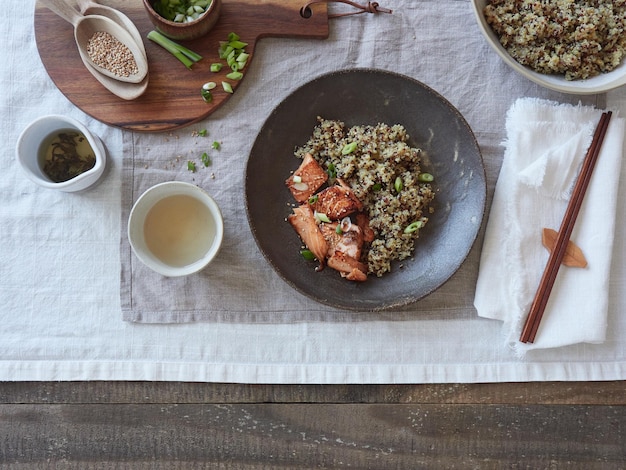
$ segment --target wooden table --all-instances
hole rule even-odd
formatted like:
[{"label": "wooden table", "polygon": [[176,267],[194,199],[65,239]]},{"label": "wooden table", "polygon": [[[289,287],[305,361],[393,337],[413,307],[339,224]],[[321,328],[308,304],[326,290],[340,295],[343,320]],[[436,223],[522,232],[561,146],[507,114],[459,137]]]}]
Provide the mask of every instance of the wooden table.
[{"label": "wooden table", "polygon": [[13,382],[0,384],[0,467],[39,468],[250,468],[357,468],[361,469],[448,468],[560,468],[600,469],[623,468],[626,464],[626,398],[624,381],[598,382],[401,385],[258,385],[152,382]]}]

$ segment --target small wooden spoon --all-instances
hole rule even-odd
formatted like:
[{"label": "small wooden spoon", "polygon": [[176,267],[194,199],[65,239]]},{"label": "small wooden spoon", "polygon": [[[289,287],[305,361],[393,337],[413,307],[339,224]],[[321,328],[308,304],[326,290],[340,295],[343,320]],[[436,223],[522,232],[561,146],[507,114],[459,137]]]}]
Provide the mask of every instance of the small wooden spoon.
[{"label": "small wooden spoon", "polygon": [[[103,75],[122,82],[139,83],[145,79],[148,71],[147,59],[130,33],[121,26],[109,18],[97,15],[90,15],[84,16],[64,0],[41,0],[42,4],[74,26],[74,34],[79,53],[84,64]],[[127,77],[116,74],[94,63],[87,52],[89,41],[96,32],[104,32],[108,33],[122,43],[130,50],[137,65],[138,72]]]},{"label": "small wooden spoon", "polygon": [[143,54],[147,58],[143,41],[143,39],[135,24],[125,14],[118,10],[109,6],[100,4],[93,0],[77,0],[78,6],[83,15],[97,15],[106,17],[117,23],[128,31],[135,41]]}]

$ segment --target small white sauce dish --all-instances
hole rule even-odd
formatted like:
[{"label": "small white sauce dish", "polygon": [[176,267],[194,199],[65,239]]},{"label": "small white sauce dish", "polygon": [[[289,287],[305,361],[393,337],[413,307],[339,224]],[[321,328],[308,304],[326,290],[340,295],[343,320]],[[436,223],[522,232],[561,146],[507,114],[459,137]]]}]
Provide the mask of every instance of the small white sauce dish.
[{"label": "small white sauce dish", "polygon": [[223,218],[218,205],[204,190],[190,183],[173,181],[158,184],[145,191],[134,204],[129,217],[128,226],[128,237],[132,250],[139,260],[152,270],[164,276],[173,277],[185,276],[198,272],[207,267],[219,252],[224,235]]},{"label": "small white sauce dish", "polygon": [[[84,190],[96,184],[104,172],[106,164],[106,150],[100,138],[87,129],[85,125],[70,117],[59,115],[49,115],[38,118],[24,129],[18,138],[16,146],[16,157],[27,177],[35,183],[46,188],[66,192],[75,192]],[[42,147],[52,133],[69,129],[74,130],[85,136],[95,156],[95,163],[92,168],[66,181],[60,182],[55,182],[45,174],[43,168]]]}]

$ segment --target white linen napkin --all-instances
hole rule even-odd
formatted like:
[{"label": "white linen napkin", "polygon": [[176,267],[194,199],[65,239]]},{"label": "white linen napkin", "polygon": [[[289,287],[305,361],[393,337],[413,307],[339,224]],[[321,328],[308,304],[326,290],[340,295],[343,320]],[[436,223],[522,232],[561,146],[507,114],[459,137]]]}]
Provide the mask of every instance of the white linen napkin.
[{"label": "white linen napkin", "polygon": [[551,348],[580,343],[600,343],[605,340],[607,320],[609,276],[615,223],[615,213],[624,137],[624,119],[613,115],[579,214],[571,238],[583,251],[588,263],[586,269],[561,266],[534,343],[520,343],[519,338],[550,253],[542,245],[542,228],[550,228],[558,231],[583,160],[602,112],[592,107],[563,104],[532,98],[520,98],[512,105],[507,114],[505,152],[486,229],[474,302],[479,316],[502,321],[505,340],[521,358],[530,349]]}]

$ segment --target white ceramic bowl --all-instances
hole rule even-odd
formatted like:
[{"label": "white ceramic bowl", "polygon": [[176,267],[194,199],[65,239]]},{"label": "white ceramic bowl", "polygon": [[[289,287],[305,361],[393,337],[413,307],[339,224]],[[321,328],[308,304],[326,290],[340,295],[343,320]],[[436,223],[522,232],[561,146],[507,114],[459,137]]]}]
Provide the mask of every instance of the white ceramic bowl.
[{"label": "white ceramic bowl", "polygon": [[128,235],[131,247],[136,256],[147,266],[159,274],[170,277],[184,276],[195,273],[203,269],[215,258],[221,246],[224,230],[221,212],[217,204],[205,191],[190,183],[172,181],[155,185],[144,192],[135,203],[131,211],[128,223]]},{"label": "white ceramic bowl", "polygon": [[[24,129],[17,140],[16,151],[17,160],[28,178],[40,186],[65,192],[74,192],[83,190],[95,184],[103,174],[106,164],[106,151],[100,139],[86,128],[83,124],[72,118],[60,115],[47,115],[37,119]],[[41,148],[52,133],[65,129],[74,129],[84,135],[88,141],[95,155],[95,166],[69,180],[57,183],[51,180],[43,171],[41,153]]]},{"label": "white ceramic bowl", "polygon": [[589,94],[602,93],[626,84],[626,61],[612,71],[588,79],[571,81],[565,80],[564,76],[556,75],[542,74],[522,65],[509,55],[505,48],[501,45],[496,35],[487,22],[483,13],[487,0],[472,0],[472,4],[479,28],[489,44],[502,59],[513,69],[530,80],[538,84],[547,88],[565,93],[574,94]]}]

